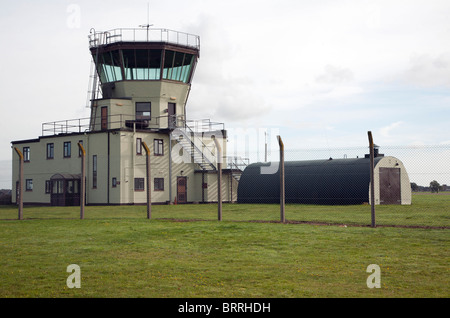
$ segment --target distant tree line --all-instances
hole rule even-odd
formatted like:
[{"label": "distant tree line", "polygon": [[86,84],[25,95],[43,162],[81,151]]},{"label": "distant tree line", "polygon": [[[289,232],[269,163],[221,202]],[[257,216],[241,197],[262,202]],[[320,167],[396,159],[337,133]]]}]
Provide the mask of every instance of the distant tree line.
[{"label": "distant tree line", "polygon": [[449,191],[450,189],[446,184],[440,185],[436,180],[432,180],[434,181],[431,181],[429,186],[425,187],[426,186],[420,186],[413,182],[412,184],[411,182],[411,190],[414,192],[427,192],[438,193],[442,191]]},{"label": "distant tree line", "polygon": [[0,204],[11,204],[11,190],[7,190],[1,189],[0,192]]}]

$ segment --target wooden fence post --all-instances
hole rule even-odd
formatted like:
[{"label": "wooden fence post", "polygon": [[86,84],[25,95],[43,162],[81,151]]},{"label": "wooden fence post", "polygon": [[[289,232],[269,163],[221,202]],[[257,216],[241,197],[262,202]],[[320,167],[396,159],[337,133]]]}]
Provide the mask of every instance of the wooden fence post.
[{"label": "wooden fence post", "polygon": [[[19,157],[19,181],[18,185],[19,189],[18,206],[18,219],[21,220],[23,219],[23,191],[24,183],[23,185],[24,171],[24,167],[23,169],[24,163],[24,158],[22,152],[16,147],[14,148]],[[17,193],[17,188],[16,191]]]},{"label": "wooden fence post", "polygon": [[80,219],[84,219],[85,204],[86,186],[86,173],[85,162],[86,152],[82,144],[78,142],[78,146],[81,151],[82,156],[81,157],[81,181],[80,179],[81,184],[80,203]]},{"label": "wooden fence post", "polygon": [[150,155],[150,150],[146,143],[143,140],[142,145],[143,145],[146,152],[146,178],[147,182],[146,182],[147,202],[147,218],[151,220],[151,204],[152,206],[151,199],[151,176]]},{"label": "wooden fence post", "polygon": [[370,194],[371,198],[370,202],[371,208],[371,227],[376,227],[375,216],[375,201],[374,180],[374,146],[373,139],[371,131],[368,131],[369,144],[370,152]]},{"label": "wooden fence post", "polygon": [[214,138],[214,140],[217,150],[217,160],[218,180],[217,178],[218,186],[218,220],[221,221],[222,219],[222,190],[221,192],[222,186],[221,188],[222,180],[222,150],[220,145],[216,138]]},{"label": "wooden fence post", "polygon": [[285,223],[285,181],[284,160],[284,145],[280,136],[277,136],[280,148],[280,168],[279,166],[280,172],[280,219],[282,223]]}]

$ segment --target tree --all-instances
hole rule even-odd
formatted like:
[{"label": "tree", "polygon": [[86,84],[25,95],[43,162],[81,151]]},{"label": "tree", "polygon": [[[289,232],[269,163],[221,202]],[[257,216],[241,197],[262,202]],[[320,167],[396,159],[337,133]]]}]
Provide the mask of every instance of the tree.
[{"label": "tree", "polygon": [[413,182],[412,184],[411,182],[411,189],[414,193],[415,192],[419,191],[419,188],[417,184]]},{"label": "tree", "polygon": [[434,181],[430,182],[430,188],[432,193],[434,192],[438,193],[440,189],[440,185],[436,180],[432,180]]}]

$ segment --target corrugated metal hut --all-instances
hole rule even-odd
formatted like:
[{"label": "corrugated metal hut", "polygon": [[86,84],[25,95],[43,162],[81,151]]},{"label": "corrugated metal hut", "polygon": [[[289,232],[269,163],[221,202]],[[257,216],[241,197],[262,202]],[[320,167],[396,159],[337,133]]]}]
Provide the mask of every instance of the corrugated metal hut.
[{"label": "corrugated metal hut", "polygon": [[[323,204],[337,205],[370,203],[370,160],[367,155],[365,158],[300,161],[285,161],[285,187],[286,203]],[[411,190],[409,178],[403,163],[399,159],[388,156],[378,155],[374,160],[374,166],[375,204],[411,204]],[[280,203],[279,186],[280,179],[279,170],[272,174],[261,174],[261,167],[269,165],[271,163],[254,163],[245,168],[241,176],[238,189],[238,203]]]}]

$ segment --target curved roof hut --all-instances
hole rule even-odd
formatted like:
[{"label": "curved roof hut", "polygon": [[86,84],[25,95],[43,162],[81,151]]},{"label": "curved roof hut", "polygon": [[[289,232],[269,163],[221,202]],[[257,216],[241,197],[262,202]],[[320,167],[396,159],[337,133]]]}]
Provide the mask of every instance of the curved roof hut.
[{"label": "curved roof hut", "polygon": [[[362,204],[370,202],[370,158],[316,160],[306,161],[291,161],[285,162],[285,187],[286,203],[295,203],[333,205]],[[408,175],[403,164],[399,159],[388,156],[379,156],[374,159],[374,166],[375,204],[411,204],[411,189]],[[240,179],[238,190],[238,203],[280,203],[279,185],[280,179],[279,170],[272,174],[266,174],[262,173],[261,167],[269,165],[269,163],[256,163],[250,165],[244,170]]]}]

